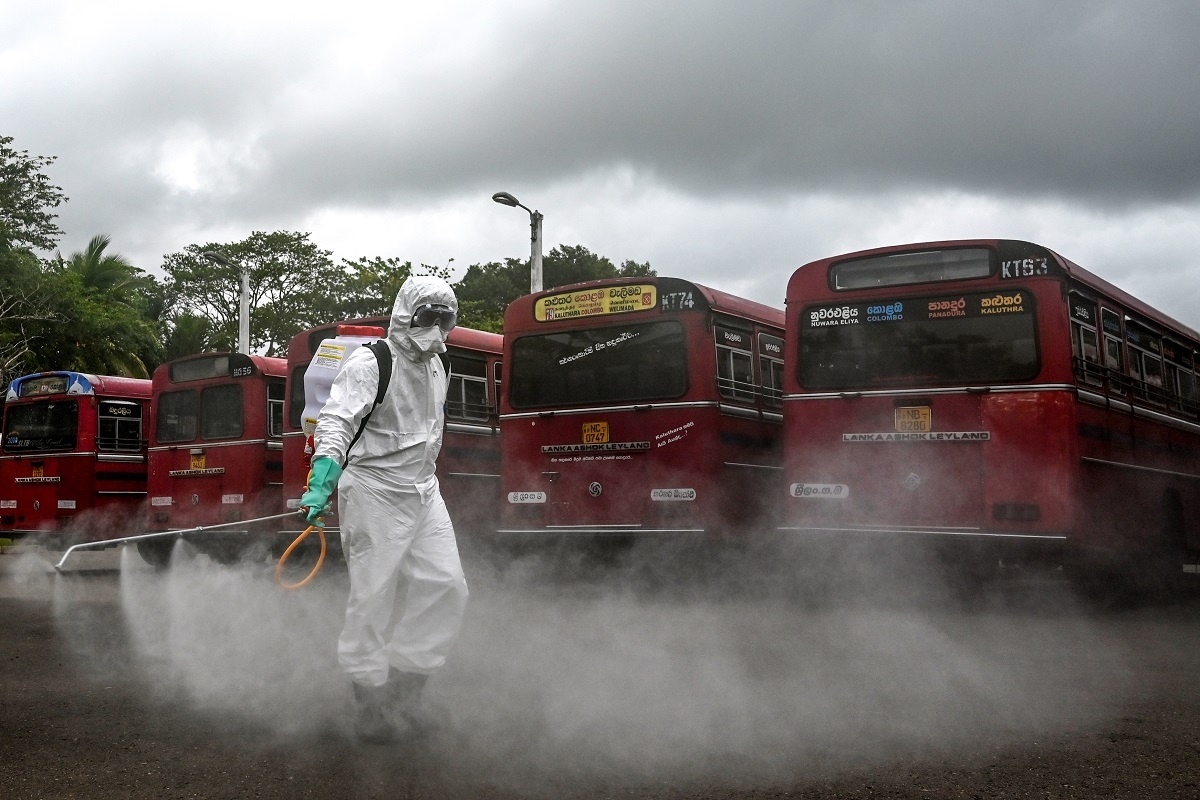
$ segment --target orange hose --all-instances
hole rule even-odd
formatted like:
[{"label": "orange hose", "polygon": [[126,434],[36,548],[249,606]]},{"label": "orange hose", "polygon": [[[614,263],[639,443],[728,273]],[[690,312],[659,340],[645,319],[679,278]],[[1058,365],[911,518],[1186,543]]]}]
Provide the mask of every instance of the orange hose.
[{"label": "orange hose", "polygon": [[[310,525],[289,545],[280,558],[275,573],[275,583],[285,590],[296,590],[308,584],[318,573],[322,567],[326,554],[326,541],[323,527],[315,525]],[[284,582],[282,575],[285,563],[293,551],[314,529],[318,531],[320,542],[320,555],[315,565],[309,574],[298,582],[289,584]]]}]

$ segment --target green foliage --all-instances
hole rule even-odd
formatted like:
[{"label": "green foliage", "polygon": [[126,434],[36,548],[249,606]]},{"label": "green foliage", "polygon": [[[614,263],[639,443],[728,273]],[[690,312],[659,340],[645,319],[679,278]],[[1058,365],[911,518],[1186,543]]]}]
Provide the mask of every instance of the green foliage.
[{"label": "green foliage", "polygon": [[[168,337],[178,345],[187,337],[174,337],[181,320],[187,317],[206,319],[210,327],[203,341],[208,349],[236,350],[237,342],[242,265],[248,270],[251,314],[250,342],[252,351],[281,356],[292,334],[335,318],[338,304],[335,298],[343,283],[343,275],[330,258],[330,253],[312,244],[307,233],[280,231],[269,233],[257,231],[241,242],[194,244],[165,257],[163,267],[168,276],[166,292],[167,317],[173,330]],[[231,263],[218,263],[201,256],[205,252],[216,252]],[[188,323],[192,335],[197,323]]]},{"label": "green foliage", "polygon": [[341,265],[344,278],[338,292],[341,310],[338,319],[349,319],[361,317],[389,315],[401,285],[413,274],[439,277],[448,281],[451,275],[448,267],[439,267],[423,264],[415,269],[410,261],[401,262],[398,258],[362,257],[356,261],[342,260]]},{"label": "green foliage", "polygon": [[[471,265],[462,278],[454,287],[460,305],[459,320],[461,325],[496,332],[502,332],[504,311],[513,300],[529,292],[530,269],[528,260],[509,258],[502,262]],[[547,289],[588,281],[624,277],[649,277],[657,274],[648,264],[625,260],[619,269],[607,258],[593,253],[584,246],[559,245],[543,258],[543,287]]]},{"label": "green foliage", "polygon": [[47,369],[73,370],[101,374],[149,377],[162,352],[157,322],[148,318],[137,294],[122,299],[85,285],[81,276],[73,272],[48,271],[42,275],[41,288],[50,313],[47,319],[29,326],[34,340],[33,349],[38,370]]},{"label": "green foliage", "polygon": [[37,330],[52,314],[41,286],[41,265],[32,250],[52,248],[61,232],[53,221],[56,215],[50,211],[66,200],[59,188],[51,184],[42,170],[55,159],[15,150],[11,145],[13,138],[0,136],[0,386],[5,386],[12,378],[38,369],[39,357],[35,350]]},{"label": "green foliage", "polygon": [[50,369],[73,370],[94,373],[148,378],[162,356],[158,316],[161,305],[161,288],[153,278],[134,266],[122,255],[105,253],[110,237],[100,235],[93,238],[85,249],[64,259],[60,254],[35,278],[33,294],[43,314],[25,326],[29,357],[35,371]]},{"label": "green foliage", "polygon": [[503,262],[491,262],[471,265],[462,278],[454,287],[459,304],[459,325],[495,332],[502,332],[504,311],[508,304],[521,295],[528,293],[530,279],[528,263],[510,257]]},{"label": "green foliage", "polygon": [[0,388],[5,387],[12,378],[38,370],[35,334],[41,324],[52,318],[52,312],[46,300],[46,293],[40,289],[41,274],[38,261],[29,250],[9,250],[0,254]]},{"label": "green foliage", "polygon": [[[240,242],[193,244],[164,258],[165,285],[117,254],[108,252],[110,238],[104,235],[93,237],[83,251],[41,262],[33,251],[52,249],[61,235],[53,210],[67,200],[60,187],[51,184],[44,171],[56,159],[13,149],[11,137],[0,136],[0,387],[21,374],[56,369],[147,377],[159,362],[209,350],[234,350],[237,341],[241,266],[249,271],[252,351],[282,356],[289,340],[296,332],[337,320],[389,314],[400,285],[412,274],[429,274],[450,280],[450,269],[380,257],[332,262],[331,254],[310,242],[308,233],[256,231]],[[529,290],[529,261],[512,258],[470,266],[455,288],[460,304],[460,325],[502,333],[504,312],[508,304]],[[619,266],[581,246],[559,245],[542,261],[545,288],[605,278],[655,276],[648,263],[625,261]],[[202,257],[203,252],[216,252],[230,261],[226,265]]]},{"label": "green foliage", "polygon": [[111,241],[107,235],[97,235],[91,239],[83,251],[72,254],[69,259],[65,259],[59,254],[51,267],[61,273],[69,273],[77,276],[85,289],[101,293],[125,303],[135,293],[152,287],[157,283],[152,277],[134,266],[122,255],[105,253]]},{"label": "green foliage", "polygon": [[217,349],[212,343],[213,326],[206,317],[185,313],[176,316],[166,330],[163,344],[164,348],[164,361],[171,361],[185,356],[212,351]]},{"label": "green foliage", "polygon": [[[167,255],[163,266],[168,275],[167,313],[170,323],[166,339],[168,352],[175,358],[198,346],[202,350],[236,350],[240,295],[240,264],[249,269],[251,321],[251,350],[277,356],[284,356],[289,339],[300,331],[336,320],[389,314],[400,285],[415,270],[411,262],[379,257],[333,263],[330,253],[311,243],[308,233],[278,231],[273,233],[255,232],[243,241],[226,244],[189,245],[183,252]],[[449,270],[423,265],[415,271],[447,278]],[[205,251],[217,252],[233,263],[229,265],[214,262],[201,256]]]},{"label": "green foliage", "polygon": [[0,137],[0,252],[16,248],[50,250],[62,232],[53,221],[58,216],[51,211],[67,199],[60,188],[50,183],[43,170],[55,161],[54,157],[32,156],[26,151],[18,151],[11,146],[12,137]]}]

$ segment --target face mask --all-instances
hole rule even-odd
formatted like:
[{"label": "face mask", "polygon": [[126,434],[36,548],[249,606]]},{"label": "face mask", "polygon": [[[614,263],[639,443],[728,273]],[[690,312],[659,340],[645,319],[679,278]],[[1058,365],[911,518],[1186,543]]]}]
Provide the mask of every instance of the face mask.
[{"label": "face mask", "polygon": [[446,352],[445,342],[446,334],[440,327],[435,326],[426,328],[409,328],[408,337],[416,346],[419,351],[425,354],[432,355]]}]

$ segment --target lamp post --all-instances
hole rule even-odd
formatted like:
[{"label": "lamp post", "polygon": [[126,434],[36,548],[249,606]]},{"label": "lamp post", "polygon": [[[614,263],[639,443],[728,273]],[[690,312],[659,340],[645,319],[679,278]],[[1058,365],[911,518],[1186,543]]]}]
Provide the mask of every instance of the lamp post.
[{"label": "lamp post", "polygon": [[543,216],[538,210],[531,210],[522,204],[512,195],[506,192],[497,192],[492,197],[493,201],[511,207],[518,207],[527,211],[530,215],[531,235],[531,277],[530,281],[531,293],[542,291],[542,226]]},{"label": "lamp post", "polygon": [[238,352],[249,355],[250,351],[249,320],[249,268],[243,263],[235,263],[224,255],[214,251],[204,251],[200,254],[207,260],[229,267],[239,268],[240,274],[239,334],[238,339]]}]

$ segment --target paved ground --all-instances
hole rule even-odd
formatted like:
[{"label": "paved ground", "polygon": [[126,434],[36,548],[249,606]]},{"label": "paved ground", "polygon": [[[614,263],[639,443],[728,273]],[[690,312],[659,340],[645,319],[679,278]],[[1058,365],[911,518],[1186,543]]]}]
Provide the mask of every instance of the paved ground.
[{"label": "paved ground", "polygon": [[719,590],[699,583],[651,590],[618,568],[578,570],[573,580],[547,580],[538,565],[523,560],[502,572],[468,561],[473,593],[470,615],[450,665],[430,683],[430,700],[442,707],[449,724],[437,738],[393,747],[359,747],[349,737],[350,695],[332,656],[345,587],[336,564],[300,593],[275,589],[268,566],[217,567],[203,558],[178,559],[168,573],[153,573],[131,552],[108,551],[79,560],[70,574],[57,575],[38,551],[0,554],[0,736],[0,793],[7,798],[316,797],[991,798],[1200,797],[1200,600],[1099,610],[1077,600],[1053,575],[1009,579],[966,608],[931,595],[812,602],[787,589],[803,570],[779,561],[730,568]]}]

